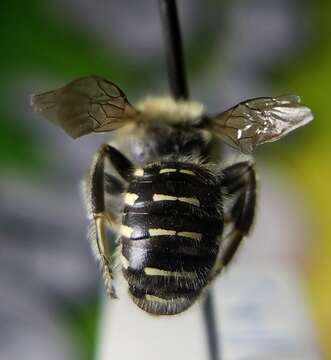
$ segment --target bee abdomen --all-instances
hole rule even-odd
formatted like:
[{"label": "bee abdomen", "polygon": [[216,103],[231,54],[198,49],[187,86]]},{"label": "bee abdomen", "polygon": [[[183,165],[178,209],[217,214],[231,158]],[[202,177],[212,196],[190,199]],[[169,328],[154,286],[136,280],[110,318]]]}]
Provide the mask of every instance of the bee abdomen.
[{"label": "bee abdomen", "polygon": [[158,296],[149,294],[144,294],[142,297],[140,293],[137,296],[135,289],[129,288],[130,290],[131,296],[135,304],[145,311],[154,315],[174,315],[184,311],[188,308],[194,303],[197,298],[197,293],[183,293],[179,295],[168,294],[163,294],[162,296]]},{"label": "bee abdomen", "polygon": [[129,285],[129,291],[135,303],[144,310],[153,314],[164,315],[176,314],[185,310],[197,299],[203,289],[208,283],[210,273],[214,265],[219,247],[217,237],[222,231],[222,217],[218,195],[208,173],[204,173],[197,165],[193,165],[189,168],[180,163],[168,163],[143,169],[131,183],[125,198],[125,206],[122,224],[122,255],[123,273]]}]

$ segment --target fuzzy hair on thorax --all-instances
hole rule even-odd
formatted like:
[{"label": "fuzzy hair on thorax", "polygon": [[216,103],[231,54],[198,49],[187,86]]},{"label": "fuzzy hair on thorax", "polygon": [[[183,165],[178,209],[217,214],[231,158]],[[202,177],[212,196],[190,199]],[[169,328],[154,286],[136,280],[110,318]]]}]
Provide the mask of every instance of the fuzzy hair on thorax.
[{"label": "fuzzy hair on thorax", "polygon": [[138,111],[143,115],[144,120],[154,121],[158,121],[161,119],[169,123],[176,124],[182,123],[184,122],[193,123],[202,117],[205,111],[204,105],[196,101],[181,100],[177,100],[167,96],[161,97],[148,97],[138,102],[135,106]]}]

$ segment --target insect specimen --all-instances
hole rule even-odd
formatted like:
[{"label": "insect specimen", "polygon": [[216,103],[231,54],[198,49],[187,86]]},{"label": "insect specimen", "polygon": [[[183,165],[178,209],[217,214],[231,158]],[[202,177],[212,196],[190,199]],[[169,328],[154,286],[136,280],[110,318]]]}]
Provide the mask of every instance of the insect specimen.
[{"label": "insect specimen", "polygon": [[209,115],[202,104],[192,101],[173,100],[167,97],[150,97],[132,106],[121,89],[113,83],[96,75],[75,80],[62,88],[32,97],[32,108],[65,130],[73,139],[91,133],[115,131],[110,142],[101,146],[95,157],[85,184],[85,194],[91,226],[89,238],[101,268],[106,288],[111,298],[116,296],[112,281],[115,263],[110,255],[107,227],[111,228],[118,236],[117,241],[122,270],[134,303],[147,312],[158,315],[168,315],[180,313],[191,306],[223,268],[230,263],[242,240],[249,232],[254,218],[256,195],[256,182],[254,164],[251,158],[227,166],[218,158],[219,146],[223,142],[245,154],[251,154],[257,145],[277,140],[293,130],[310,122],[313,118],[309,108],[301,104],[299,96],[262,97],[244,101],[230,109],[215,115]]}]

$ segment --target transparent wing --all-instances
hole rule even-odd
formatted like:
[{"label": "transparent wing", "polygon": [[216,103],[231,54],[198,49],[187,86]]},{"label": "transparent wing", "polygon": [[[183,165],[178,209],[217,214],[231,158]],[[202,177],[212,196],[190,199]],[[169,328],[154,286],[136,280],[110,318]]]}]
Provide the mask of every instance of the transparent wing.
[{"label": "transparent wing", "polygon": [[34,111],[39,112],[47,118],[64,129],[71,137],[76,138],[92,132],[100,132],[111,131],[121,127],[129,121],[134,119],[138,113],[128,101],[126,96],[121,89],[111,82],[96,76],[90,76],[75,80],[63,87],[55,90],[32,96],[31,101],[31,105]]},{"label": "transparent wing", "polygon": [[254,150],[256,146],[268,142],[275,141],[297,128],[302,126],[313,120],[313,116],[310,109],[300,103],[300,97],[293,95],[286,95],[273,98],[269,97],[264,97],[247,100],[224,112],[211,118],[212,131],[229,145],[240,150],[244,153],[250,153]]}]

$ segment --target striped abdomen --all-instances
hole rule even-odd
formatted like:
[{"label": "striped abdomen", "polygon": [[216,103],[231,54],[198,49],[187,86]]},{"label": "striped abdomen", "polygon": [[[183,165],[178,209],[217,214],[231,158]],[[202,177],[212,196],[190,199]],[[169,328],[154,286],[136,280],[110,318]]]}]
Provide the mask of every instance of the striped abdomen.
[{"label": "striped abdomen", "polygon": [[208,171],[197,165],[177,162],[167,162],[159,164],[154,164],[142,169],[137,170],[125,196],[125,206],[122,224],[122,255],[123,273],[129,284],[129,291],[135,303],[145,311],[155,314],[176,314],[188,308],[197,298],[208,282],[219,248],[217,237],[221,234],[223,223],[220,199],[221,195],[217,179]]}]

